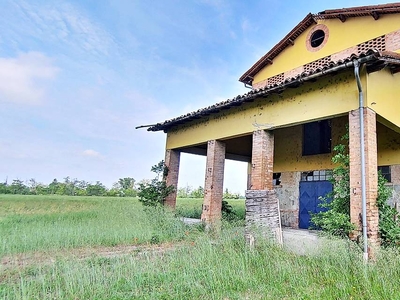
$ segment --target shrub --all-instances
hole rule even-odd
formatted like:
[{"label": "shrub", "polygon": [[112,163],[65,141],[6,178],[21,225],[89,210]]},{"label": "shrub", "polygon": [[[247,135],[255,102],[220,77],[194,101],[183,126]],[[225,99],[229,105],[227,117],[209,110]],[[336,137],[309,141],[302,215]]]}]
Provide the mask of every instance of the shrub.
[{"label": "shrub", "polygon": [[[314,228],[321,229],[326,232],[334,235],[341,236],[348,235],[351,231],[355,229],[350,220],[350,185],[349,162],[349,156],[346,152],[346,145],[340,144],[334,147],[335,154],[332,159],[333,164],[334,163],[338,165],[332,170],[332,177],[331,181],[333,185],[333,188],[331,192],[324,196],[320,197],[321,203],[318,205],[325,210],[312,215],[311,220]],[[348,135],[345,135],[341,140],[348,139]]]},{"label": "shrub", "polygon": [[152,166],[151,171],[156,173],[156,177],[151,180],[152,181],[139,183],[138,196],[141,203],[146,206],[154,206],[163,205],[166,197],[174,191],[174,186],[167,186],[165,179],[168,173],[168,169],[163,160],[156,165]]},{"label": "shrub", "polygon": [[[349,155],[344,144],[340,144],[334,147],[335,154],[332,159],[333,163],[338,164],[333,170],[333,176],[331,180],[333,186],[333,190],[325,196],[320,197],[321,202],[318,206],[327,209],[311,216],[311,221],[314,225],[313,227],[334,235],[344,236],[349,234],[355,227],[350,221],[350,184]],[[378,176],[378,189],[377,204],[379,212],[379,232],[382,246],[391,246],[400,245],[400,223],[398,219],[398,212],[387,204],[387,200],[392,195],[392,190],[386,185],[387,181],[379,171]],[[342,137],[342,140],[348,140],[348,133]]]}]

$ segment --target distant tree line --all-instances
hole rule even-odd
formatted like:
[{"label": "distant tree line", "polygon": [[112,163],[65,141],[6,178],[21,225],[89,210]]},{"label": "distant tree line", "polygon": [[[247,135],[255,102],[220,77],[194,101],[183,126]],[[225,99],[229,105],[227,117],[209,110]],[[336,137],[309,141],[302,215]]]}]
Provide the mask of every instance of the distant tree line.
[{"label": "distant tree line", "polygon": [[[137,183],[135,179],[130,177],[120,178],[114,183],[110,189],[99,181],[92,183],[84,180],[72,179],[68,176],[61,181],[54,179],[51,183],[47,184],[39,183],[33,178],[24,182],[24,181],[15,178],[10,184],[6,181],[0,184],[0,194],[42,195],[57,195],[80,196],[100,196],[123,197],[134,197],[147,186],[151,184],[151,180],[143,180]],[[201,186],[195,189],[188,185],[184,187],[177,189],[177,198],[204,198],[204,188]],[[245,198],[238,193],[232,193],[226,188],[223,195],[223,199],[238,199]],[[161,181],[157,176],[156,180]]]},{"label": "distant tree line", "polygon": [[[201,185],[196,189],[194,189],[190,186],[187,185],[186,187],[179,188],[177,192],[177,197],[180,198],[203,198],[204,196],[204,189]],[[244,197],[239,194],[240,193],[233,193],[228,190],[228,188],[226,188],[224,192],[223,197],[225,199],[239,199]]]},{"label": "distant tree line", "polygon": [[46,185],[38,182],[33,178],[25,182],[16,178],[9,184],[8,182],[0,183],[0,194],[12,194],[35,195],[52,195],[87,196],[114,196],[125,197],[127,196],[132,197],[137,195],[137,188],[135,179],[131,178],[132,177],[121,178],[109,189],[99,181],[92,183],[74,178],[66,177],[62,182],[55,179],[50,183]]}]

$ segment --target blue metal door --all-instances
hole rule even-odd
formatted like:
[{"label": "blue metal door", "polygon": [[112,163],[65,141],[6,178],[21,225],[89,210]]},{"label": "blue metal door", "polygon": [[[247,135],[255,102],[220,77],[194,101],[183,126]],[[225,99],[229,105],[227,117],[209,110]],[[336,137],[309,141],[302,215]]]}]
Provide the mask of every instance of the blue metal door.
[{"label": "blue metal door", "polygon": [[322,210],[318,205],[320,203],[319,198],[320,196],[324,196],[332,190],[332,183],[328,181],[300,181],[300,190],[299,213],[299,228],[306,229],[310,228],[310,213],[316,213]]}]

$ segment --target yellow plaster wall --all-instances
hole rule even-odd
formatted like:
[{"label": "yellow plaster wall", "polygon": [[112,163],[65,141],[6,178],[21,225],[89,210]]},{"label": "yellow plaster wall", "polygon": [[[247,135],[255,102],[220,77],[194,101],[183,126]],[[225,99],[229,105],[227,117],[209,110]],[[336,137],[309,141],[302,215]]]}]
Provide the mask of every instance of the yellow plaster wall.
[{"label": "yellow plaster wall", "polygon": [[383,124],[377,123],[377,136],[378,158],[378,165],[381,166],[389,165],[400,164],[400,134],[385,126]]},{"label": "yellow plaster wall", "polygon": [[[275,141],[274,156],[274,172],[282,172],[305,171],[331,169],[335,166],[331,162],[332,153],[326,154],[306,156],[302,156],[302,138],[303,134],[301,125],[274,130]],[[380,123],[377,123],[377,136],[378,166],[393,165],[400,164],[400,134]],[[346,124],[348,124],[348,115],[342,117],[331,119],[332,133],[332,148],[339,143],[347,143],[340,138],[346,133]]]},{"label": "yellow plaster wall", "polygon": [[[331,159],[332,153],[316,155],[302,156],[302,139],[303,135],[302,131],[303,125],[298,125],[296,126],[274,130],[275,143],[274,152],[274,172],[281,172],[304,171],[332,169],[333,165]],[[342,143],[340,139],[346,132],[346,125],[348,122],[348,116],[344,116],[339,118],[335,118],[331,120],[332,132],[332,143],[331,145],[332,149],[337,144]]]},{"label": "yellow plaster wall", "polygon": [[265,67],[254,77],[253,85],[268,78],[303,65],[313,61],[338,52],[377,37],[396,30],[400,28],[400,14],[394,14],[392,15],[381,15],[379,19],[375,21],[371,16],[352,18],[347,19],[343,24],[339,19],[323,20],[319,20],[317,24],[323,24],[327,26],[329,30],[329,38],[325,46],[317,52],[309,52],[306,47],[306,42],[307,36],[314,26],[310,26],[310,28],[301,34],[295,41],[294,46],[289,46],[283,51],[273,60],[273,64]]},{"label": "yellow plaster wall", "polygon": [[239,107],[223,111],[217,115],[213,115],[203,119],[185,124],[180,126],[174,130],[170,130],[167,134],[167,139],[166,148],[171,149],[185,147],[204,143],[209,140],[218,139],[223,139],[242,135],[249,134],[258,129],[277,128],[343,114],[358,107],[358,93],[353,73],[350,69],[349,71],[338,75],[321,79],[314,83],[307,83],[296,89],[289,89],[280,95],[276,94],[264,98],[258,99],[252,103],[245,104]]},{"label": "yellow plaster wall", "polygon": [[389,70],[385,69],[378,72],[371,73],[367,77],[367,101],[366,105],[372,109],[378,114],[398,127],[400,127],[400,73],[392,75]]}]

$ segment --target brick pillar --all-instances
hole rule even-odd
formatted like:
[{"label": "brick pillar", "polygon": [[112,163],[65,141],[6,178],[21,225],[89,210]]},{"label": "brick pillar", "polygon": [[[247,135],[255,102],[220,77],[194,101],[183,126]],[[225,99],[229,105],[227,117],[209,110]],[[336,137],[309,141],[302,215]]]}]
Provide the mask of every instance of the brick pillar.
[{"label": "brick pillar", "polygon": [[167,186],[168,186],[172,185],[174,188],[174,192],[169,195],[165,198],[164,205],[169,207],[175,209],[176,203],[177,192],[178,182],[179,171],[180,157],[180,151],[176,150],[166,150],[165,159],[165,165],[166,165],[168,169],[168,173],[166,178],[166,182]]},{"label": "brick pillar", "polygon": [[[367,209],[367,235],[369,240],[369,244],[374,246],[379,245],[378,232],[378,224],[379,218],[378,209],[376,205],[377,191],[377,147],[376,124],[376,116],[375,112],[368,108],[363,108],[364,118],[364,132],[365,154],[366,195]],[[349,143],[350,165],[350,214],[351,222],[356,226],[356,230],[349,236],[353,239],[362,238],[362,212],[361,167],[360,144],[360,129],[359,110],[354,110],[349,113]]]},{"label": "brick pillar", "polygon": [[273,190],[273,166],[274,144],[274,137],[272,132],[261,130],[253,132],[252,160],[251,181],[251,190]]},{"label": "brick pillar", "polygon": [[255,230],[264,235],[273,237],[279,244],[283,244],[281,224],[279,200],[273,187],[273,170],[274,148],[274,137],[273,132],[261,130],[253,132],[252,157],[251,184],[250,190],[246,190],[246,220],[245,237],[251,246],[255,241]]},{"label": "brick pillar", "polygon": [[208,141],[206,168],[205,180],[204,195],[204,199],[201,218],[208,226],[221,220],[221,213],[223,194],[224,165],[225,163],[225,143],[214,140]]}]

